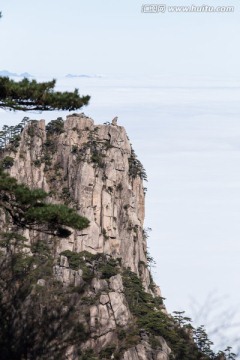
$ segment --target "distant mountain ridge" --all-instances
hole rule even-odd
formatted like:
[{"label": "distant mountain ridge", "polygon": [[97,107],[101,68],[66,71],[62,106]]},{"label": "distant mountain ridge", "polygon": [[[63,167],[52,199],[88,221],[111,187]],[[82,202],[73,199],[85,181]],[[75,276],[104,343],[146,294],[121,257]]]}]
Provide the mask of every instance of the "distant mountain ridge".
[{"label": "distant mountain ridge", "polygon": [[33,75],[32,75],[27,72],[21,73],[21,74],[10,72],[7,70],[1,70],[0,72],[0,76],[15,77],[22,77],[26,78],[33,77]]},{"label": "distant mountain ridge", "polygon": [[[4,69],[5,70],[0,70],[0,76],[11,77],[28,78],[32,78],[35,76],[27,72],[21,73],[17,73],[9,71]],[[74,74],[68,73],[70,74],[65,75],[65,78],[101,78],[104,76],[100,75],[96,75],[96,74],[91,75],[87,74]]]},{"label": "distant mountain ridge", "polygon": [[80,74],[68,74],[64,77],[69,78],[102,78],[102,76],[100,75],[96,75]]}]

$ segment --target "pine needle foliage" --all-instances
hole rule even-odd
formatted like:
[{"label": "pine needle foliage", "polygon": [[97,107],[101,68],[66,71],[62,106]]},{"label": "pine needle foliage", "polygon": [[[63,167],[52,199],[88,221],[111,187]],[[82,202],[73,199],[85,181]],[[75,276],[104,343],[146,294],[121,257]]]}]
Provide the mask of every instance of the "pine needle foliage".
[{"label": "pine needle foliage", "polygon": [[73,228],[77,230],[81,230],[89,226],[89,220],[76,213],[76,211],[64,205],[51,204],[47,203],[48,194],[41,189],[31,189],[27,186],[23,184],[18,184],[17,180],[6,173],[0,168],[0,207],[11,217],[13,224],[14,224],[23,228],[27,228],[46,232],[47,233],[64,237],[68,237],[71,233],[69,230],[64,228],[65,226]]},{"label": "pine needle foliage", "polygon": [[56,84],[55,78],[51,81],[38,83],[35,79],[30,80],[26,78],[20,81],[15,81],[7,77],[0,77],[0,108],[10,110],[33,111],[42,111],[65,110],[73,111],[80,108],[85,105],[88,105],[90,99],[90,95],[80,96],[77,88],[72,92],[67,92],[53,91]]}]

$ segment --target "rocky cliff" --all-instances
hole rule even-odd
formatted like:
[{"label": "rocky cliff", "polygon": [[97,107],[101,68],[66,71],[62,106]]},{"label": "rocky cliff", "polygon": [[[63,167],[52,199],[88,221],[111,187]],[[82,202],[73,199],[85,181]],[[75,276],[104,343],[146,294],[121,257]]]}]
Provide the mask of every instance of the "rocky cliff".
[{"label": "rocky cliff", "polygon": [[[2,243],[3,254],[17,257],[13,262],[11,257],[11,274],[15,275],[14,296],[19,306],[14,306],[11,329],[18,333],[18,339],[14,345],[17,350],[12,349],[12,359],[57,359],[80,360],[93,359],[150,360],[187,359],[203,359],[197,351],[186,329],[182,329],[166,314],[159,288],[154,284],[149,269],[149,255],[147,251],[146,234],[144,227],[144,192],[143,181],[146,176],[144,168],[134,153],[124,128],[116,125],[95,125],[93,120],[82,114],[72,114],[64,121],[60,118],[45,125],[45,121],[30,121],[18,138],[10,142],[2,153],[2,162],[11,176],[32,189],[39,188],[49,193],[48,202],[54,204],[64,203],[81,215],[90,220],[90,225],[82,230],[67,229],[67,234],[50,234],[38,229],[19,227],[2,212],[1,217],[1,226],[6,238],[15,240],[6,246],[6,241]],[[7,324],[12,315],[11,310],[5,318]],[[2,271],[7,277],[10,271],[5,267]],[[11,299],[12,294],[3,294],[6,299]],[[14,231],[13,235],[6,235],[6,230]],[[24,238],[21,249],[17,242]],[[6,355],[0,354],[1,359],[8,359]],[[7,340],[9,335],[4,334]]]},{"label": "rocky cliff", "polygon": [[81,114],[76,116],[68,116],[61,131],[51,134],[47,137],[44,120],[30,124],[22,133],[22,139],[17,152],[14,156],[14,164],[9,171],[11,175],[32,188],[42,188],[46,191],[51,193],[52,201],[64,201],[76,208],[78,212],[87,217],[91,222],[89,227],[82,231],[76,231],[67,239],[59,241],[57,251],[59,253],[65,250],[80,252],[85,250],[93,254],[102,253],[121,258],[123,267],[128,267],[140,276],[147,291],[150,284],[149,272],[145,265],[147,264],[147,249],[145,232],[143,228],[144,216],[144,191],[142,181],[144,170],[134,154],[124,128],[120,126],[104,125],[94,125],[93,120]]}]

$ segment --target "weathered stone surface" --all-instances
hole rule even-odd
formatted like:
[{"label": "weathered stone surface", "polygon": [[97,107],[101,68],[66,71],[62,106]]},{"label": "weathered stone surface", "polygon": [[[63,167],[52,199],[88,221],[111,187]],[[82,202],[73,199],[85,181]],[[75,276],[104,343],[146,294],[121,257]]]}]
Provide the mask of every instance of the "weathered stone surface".
[{"label": "weathered stone surface", "polygon": [[123,360],[128,360],[132,359],[141,360],[169,360],[169,356],[171,352],[170,348],[167,345],[163,338],[159,337],[158,338],[162,347],[161,351],[160,349],[153,350],[148,342],[144,341],[143,340],[141,344],[136,345],[136,346],[131,348],[124,352],[122,359]]},{"label": "weathered stone surface", "polygon": [[46,280],[44,279],[40,279],[37,281],[37,285],[41,286],[45,286],[46,284]]},{"label": "weathered stone surface", "polygon": [[110,300],[109,301],[109,296],[104,294],[103,293],[100,297],[100,298],[99,302],[103,305],[107,304]]},{"label": "weathered stone surface", "polygon": [[103,279],[99,279],[93,278],[91,285],[91,286],[96,294],[97,293],[100,291],[104,291],[108,290],[108,285],[107,281]]},{"label": "weathered stone surface", "polygon": [[110,289],[116,292],[123,292],[123,287],[122,278],[120,274],[116,274],[118,275],[112,276],[109,280],[109,285]]},{"label": "weathered stone surface", "polygon": [[83,278],[82,279],[83,272],[81,269],[77,270],[73,270],[67,267],[59,266],[60,265],[55,265],[53,269],[54,274],[57,280],[61,281],[64,285],[68,286],[69,285],[79,286],[84,283]]},{"label": "weathered stone surface", "polygon": [[65,354],[65,356],[66,360],[73,360],[73,359],[75,360],[76,358],[76,354],[74,346],[69,346],[66,351]]},{"label": "weathered stone surface", "polygon": [[60,266],[62,267],[69,268],[69,265],[68,260],[66,256],[61,255],[60,258]]},{"label": "weathered stone surface", "polygon": [[136,347],[132,348],[131,348],[126,351],[123,356],[123,360],[139,360],[139,356],[135,348]]},{"label": "weathered stone surface", "polygon": [[[40,188],[52,193],[51,202],[56,203],[62,202],[64,190],[68,190],[67,201],[79,214],[87,217],[90,221],[89,227],[81,231],[76,231],[69,229],[72,233],[68,238],[55,238],[54,247],[55,263],[53,270],[55,278],[63,283],[64,287],[71,285],[78,287],[84,292],[85,303],[75,291],[76,304],[79,308],[78,318],[89,333],[89,338],[81,346],[82,350],[93,349],[97,352],[104,348],[113,344],[119,344],[118,332],[120,327],[127,331],[133,320],[125,297],[122,278],[120,274],[111,277],[107,280],[99,278],[99,274],[94,273],[94,265],[90,264],[93,270],[93,279],[88,283],[83,280],[83,271],[70,269],[68,258],[59,254],[66,250],[78,252],[87,251],[93,254],[103,253],[109,257],[120,258],[121,266],[129,268],[141,278],[145,290],[151,293],[149,271],[146,265],[147,244],[143,229],[144,213],[144,195],[142,179],[138,176],[134,177],[129,176],[129,159],[131,155],[131,146],[124,128],[120,126],[106,125],[94,125],[94,121],[82,113],[68,116],[64,124],[64,132],[54,138],[55,151],[51,154],[50,165],[45,165],[46,151],[45,143],[47,138],[44,119],[36,124],[36,136],[30,136],[27,127],[23,130],[22,139],[14,157],[14,164],[9,171],[11,175],[32,188]],[[169,360],[170,350],[164,339],[160,338],[161,349],[153,350],[149,344],[148,334],[142,334],[139,344],[125,351],[121,360]],[[29,243],[36,238],[49,240],[48,236],[24,229],[24,233]],[[78,356],[73,345],[66,350],[66,360],[77,360]],[[161,297],[160,289],[156,287],[154,294]],[[45,286],[44,279],[38,279],[38,285]]]},{"label": "weathered stone surface", "polygon": [[[146,262],[146,240],[143,235],[144,207],[144,194],[142,180],[139,176],[133,178],[129,176],[129,159],[131,155],[131,146],[124,128],[120,126],[104,125],[94,125],[94,121],[82,113],[68,116],[64,124],[64,132],[54,139],[56,150],[51,156],[51,165],[46,172],[44,156],[46,138],[45,123],[43,119],[36,124],[36,136],[31,137],[28,132],[28,126],[23,130],[21,142],[17,152],[14,156],[15,160],[14,165],[10,170],[10,174],[31,187],[38,187],[48,191],[57,191],[60,195],[63,188],[69,188],[71,198],[78,208],[79,213],[87,217],[91,221],[90,226],[82,231],[74,231],[68,239],[59,239],[58,253],[65,250],[78,251],[86,250],[92,253],[103,252],[122,259],[122,265],[139,274],[139,262]],[[147,290],[150,281],[148,269],[143,269],[140,274],[144,285]],[[93,158],[91,138],[95,141],[98,150],[97,157]],[[40,166],[35,166],[35,160],[41,160]],[[59,202],[58,198],[52,197],[52,202]],[[61,170],[56,176],[56,167]],[[76,152],[72,151],[74,145]]]},{"label": "weathered stone surface", "polygon": [[109,292],[110,303],[113,311],[115,320],[117,325],[122,326],[126,326],[128,323],[131,317],[130,313],[126,304],[125,296],[123,294],[115,292]]},{"label": "weathered stone surface", "polygon": [[97,336],[101,336],[115,329],[116,327],[116,323],[113,316],[111,309],[106,305],[98,304],[100,305],[95,305],[90,307],[90,323],[91,335],[92,337]]},{"label": "weathered stone surface", "polygon": [[[82,347],[83,352],[88,349],[102,349],[115,343],[116,343],[116,334],[112,331],[109,332],[103,335],[93,339],[93,338],[88,340]],[[72,359],[75,360],[75,358]],[[78,359],[77,357],[76,360]]]},{"label": "weathered stone surface", "polygon": [[[138,360],[148,360],[152,359],[152,355],[150,346],[146,343],[145,342],[145,346],[142,344],[138,344],[136,347],[136,351],[138,356]],[[147,350],[146,348],[147,345]]]},{"label": "weathered stone surface", "polygon": [[157,352],[156,356],[156,360],[168,360],[169,358],[169,356],[165,353],[160,351],[158,352]]},{"label": "weathered stone surface", "polygon": [[158,336],[160,337],[157,337],[161,345],[162,351],[158,353],[157,358],[157,360],[168,360],[169,356],[171,352],[171,350],[164,339],[165,338]]}]

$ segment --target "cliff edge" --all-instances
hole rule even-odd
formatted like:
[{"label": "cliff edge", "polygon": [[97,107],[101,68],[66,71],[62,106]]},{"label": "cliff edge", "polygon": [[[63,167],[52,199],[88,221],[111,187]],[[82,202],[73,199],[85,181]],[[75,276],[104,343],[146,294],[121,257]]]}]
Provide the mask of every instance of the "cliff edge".
[{"label": "cliff edge", "polygon": [[[1,268],[2,276],[0,280],[2,299],[0,309],[5,327],[2,335],[0,359],[48,359],[89,360],[107,359],[136,360],[209,359],[199,352],[190,335],[191,330],[179,326],[166,312],[160,290],[153,281],[149,268],[150,257],[147,251],[146,234],[144,227],[144,193],[143,180],[147,178],[144,168],[134,153],[124,128],[116,125],[95,125],[93,121],[82,113],[68,116],[65,122],[60,117],[45,126],[45,120],[29,121],[20,134],[11,139],[1,153],[2,164],[10,176],[31,189],[41,189],[48,193],[48,204],[65,204],[90,221],[89,226],[79,231],[70,227],[59,233],[21,226],[1,210]],[[2,187],[2,200],[6,196]]]}]

